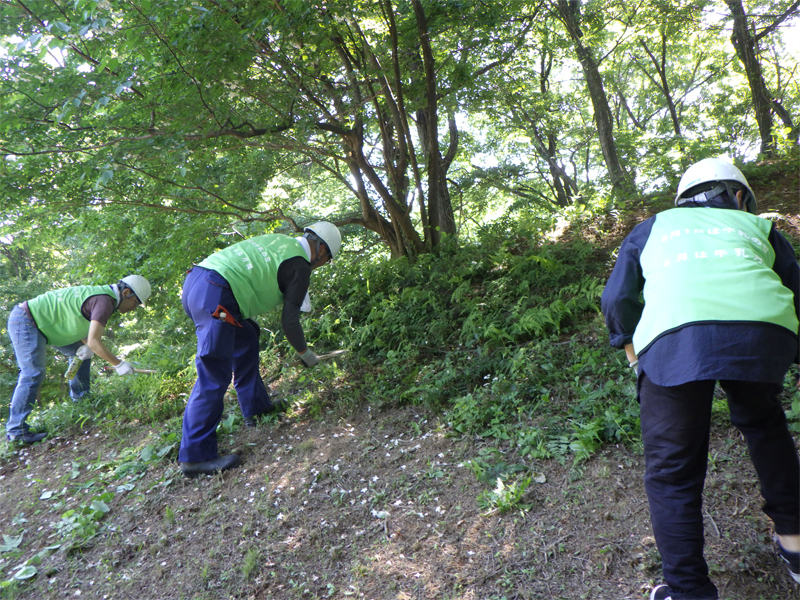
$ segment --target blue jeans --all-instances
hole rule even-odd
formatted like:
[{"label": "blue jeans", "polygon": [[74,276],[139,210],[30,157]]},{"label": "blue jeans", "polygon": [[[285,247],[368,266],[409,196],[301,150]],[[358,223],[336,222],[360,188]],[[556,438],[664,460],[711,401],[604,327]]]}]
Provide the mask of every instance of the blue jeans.
[{"label": "blue jeans", "polygon": [[[218,457],[216,429],[221,419],[224,408],[224,395],[232,380],[243,416],[248,417],[262,414],[273,407],[259,372],[259,328],[252,319],[242,319],[238,304],[227,281],[217,272],[195,267],[187,275],[183,288],[182,301],[185,312],[194,322],[197,338],[196,366],[198,377],[187,403],[183,420],[179,462],[204,462]],[[240,325],[228,323],[211,316],[221,305]]]},{"label": "blue jeans", "polygon": [[[6,426],[8,436],[15,437],[25,434],[29,429],[26,419],[31,412],[46,371],[46,340],[32,319],[20,306],[16,306],[10,313],[8,321],[8,330],[13,346],[20,372],[17,384],[12,395],[9,419]],[[91,360],[85,360],[79,369],[75,378],[69,382],[71,397],[75,400],[89,393]],[[56,348],[61,352],[71,358],[83,343],[79,341],[68,346]]]}]

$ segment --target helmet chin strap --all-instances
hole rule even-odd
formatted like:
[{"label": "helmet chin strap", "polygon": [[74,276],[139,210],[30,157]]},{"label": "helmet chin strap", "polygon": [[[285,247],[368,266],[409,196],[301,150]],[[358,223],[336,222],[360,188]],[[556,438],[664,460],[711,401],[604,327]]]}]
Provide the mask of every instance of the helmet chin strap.
[{"label": "helmet chin strap", "polygon": [[[325,242],[318,236],[311,233],[307,233],[303,235],[310,242],[315,242],[315,250],[314,254],[315,258],[311,264],[312,268],[325,263],[321,262],[320,253],[320,249]],[[330,252],[328,249],[328,253],[330,257]]]},{"label": "helmet chin strap", "polygon": [[320,251],[323,242],[317,237],[314,238],[316,243],[314,247],[315,251],[314,252],[314,260],[311,264],[312,267],[315,267],[321,264]]},{"label": "helmet chin strap", "polygon": [[[737,200],[736,192],[732,190],[728,182],[722,181],[712,188],[694,195],[680,198],[675,205],[679,206],[702,206],[707,204],[725,192],[727,193],[727,199],[726,203],[733,208],[748,211],[747,204],[748,197],[744,197],[741,203]],[[744,194],[748,194],[748,190],[742,190]]]},{"label": "helmet chin strap", "polygon": [[687,204],[701,205],[707,203],[718,196],[724,191],[728,191],[730,196],[730,191],[726,183],[718,183],[716,186],[709,190],[701,192],[692,196],[686,196],[679,199],[676,206],[681,206]]}]

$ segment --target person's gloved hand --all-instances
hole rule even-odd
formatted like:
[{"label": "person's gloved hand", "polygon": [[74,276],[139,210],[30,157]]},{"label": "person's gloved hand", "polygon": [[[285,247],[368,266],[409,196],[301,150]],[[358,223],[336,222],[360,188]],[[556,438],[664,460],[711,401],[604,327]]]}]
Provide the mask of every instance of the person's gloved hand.
[{"label": "person's gloved hand", "polygon": [[79,347],[76,351],[75,355],[78,359],[82,360],[86,360],[94,356],[94,352],[88,346],[84,344]]},{"label": "person's gloved hand", "polygon": [[308,367],[312,367],[316,365],[320,362],[318,355],[308,348],[304,353],[300,354],[300,358],[304,364]]},{"label": "person's gloved hand", "polygon": [[131,374],[134,372],[134,368],[132,364],[128,362],[123,360],[118,365],[114,366],[112,365],[115,370],[116,370],[117,374],[122,376]]}]

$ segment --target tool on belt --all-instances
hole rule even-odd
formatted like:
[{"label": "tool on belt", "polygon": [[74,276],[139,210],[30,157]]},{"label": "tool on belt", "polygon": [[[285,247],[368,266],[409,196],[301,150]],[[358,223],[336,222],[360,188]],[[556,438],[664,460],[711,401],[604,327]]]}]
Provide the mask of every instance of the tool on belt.
[{"label": "tool on belt", "polygon": [[238,327],[243,327],[230,313],[230,311],[221,305],[218,305],[216,311],[211,315],[212,317],[230,324],[234,325]]}]

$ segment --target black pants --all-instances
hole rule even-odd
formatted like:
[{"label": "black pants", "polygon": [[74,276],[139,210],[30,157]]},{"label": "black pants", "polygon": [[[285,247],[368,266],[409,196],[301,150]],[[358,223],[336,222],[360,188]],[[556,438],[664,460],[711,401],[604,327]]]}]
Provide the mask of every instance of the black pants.
[{"label": "black pants", "polygon": [[[696,381],[673,387],[657,386],[641,372],[638,383],[642,433],[646,465],[645,486],[649,501],[652,525],[662,561],[663,575],[674,599],[716,599],[718,591],[708,577],[708,568],[703,556],[703,531],[702,496],[707,464],[711,408],[715,384],[713,380]],[[800,463],[778,396],[782,390],[781,384],[737,381],[720,381],[727,394],[732,423],[742,432],[759,479],[764,503],[763,509],[773,522],[778,535],[800,534]]]}]

